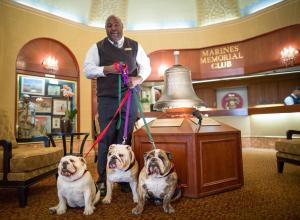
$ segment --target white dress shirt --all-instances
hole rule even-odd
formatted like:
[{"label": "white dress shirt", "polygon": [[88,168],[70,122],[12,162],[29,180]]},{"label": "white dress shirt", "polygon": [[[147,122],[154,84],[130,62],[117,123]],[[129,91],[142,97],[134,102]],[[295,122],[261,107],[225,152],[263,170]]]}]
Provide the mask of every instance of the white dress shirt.
[{"label": "white dress shirt", "polygon": [[[99,66],[101,57],[100,59],[99,55],[98,50],[96,43],[89,48],[89,49],[86,55],[83,68],[86,78],[90,79],[94,79],[98,77],[105,77],[105,75],[103,71],[104,67],[103,66]],[[137,53],[136,60],[138,67],[138,76],[142,77],[143,81],[147,79],[151,72],[150,60],[141,45],[138,42],[138,48]],[[118,42],[117,48],[121,48],[123,46],[124,40],[124,35]],[[110,39],[109,42],[114,45],[112,41]]]},{"label": "white dress shirt", "polygon": [[294,99],[291,97],[292,96],[295,98],[297,98],[297,96],[292,93],[291,95],[290,93],[291,96],[288,96],[284,99],[285,106],[286,105],[294,105]]}]

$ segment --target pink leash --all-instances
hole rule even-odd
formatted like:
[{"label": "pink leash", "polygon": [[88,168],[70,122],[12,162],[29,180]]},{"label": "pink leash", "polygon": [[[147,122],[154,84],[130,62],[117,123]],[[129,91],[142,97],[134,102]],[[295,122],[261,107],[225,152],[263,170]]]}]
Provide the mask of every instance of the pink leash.
[{"label": "pink leash", "polygon": [[87,156],[90,152],[95,146],[102,138],[107,131],[111,124],[114,119],[117,115],[128,98],[130,93],[129,94],[129,89],[125,94],[118,108],[110,122],[108,123],[103,131],[101,131],[96,140],[90,148],[88,152],[86,153],[84,157],[88,157]]}]

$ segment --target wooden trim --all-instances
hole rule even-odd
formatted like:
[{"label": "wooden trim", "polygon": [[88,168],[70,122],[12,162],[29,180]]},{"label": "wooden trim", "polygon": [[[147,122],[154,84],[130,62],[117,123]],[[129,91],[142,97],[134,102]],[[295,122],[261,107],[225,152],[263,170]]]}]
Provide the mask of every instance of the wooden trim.
[{"label": "wooden trim", "polygon": [[261,114],[279,113],[285,113],[300,112],[300,105],[292,105],[290,106],[280,106],[262,107],[263,108],[258,107],[254,107],[248,108],[248,115]]}]

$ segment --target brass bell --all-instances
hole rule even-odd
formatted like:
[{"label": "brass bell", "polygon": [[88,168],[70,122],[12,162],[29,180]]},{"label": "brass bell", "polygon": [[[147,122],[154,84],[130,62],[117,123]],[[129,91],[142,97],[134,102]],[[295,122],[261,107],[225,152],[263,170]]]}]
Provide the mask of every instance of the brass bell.
[{"label": "brass bell", "polygon": [[[154,105],[154,110],[165,110],[171,108],[194,108],[201,107],[205,106],[204,102],[197,96],[193,88],[192,84],[191,75],[191,71],[187,68],[178,64],[176,64],[166,70],[164,74],[164,85],[162,94],[160,98]],[[179,62],[178,61],[178,57],[175,56],[179,54],[176,50],[174,53],[175,57],[175,63]]]}]

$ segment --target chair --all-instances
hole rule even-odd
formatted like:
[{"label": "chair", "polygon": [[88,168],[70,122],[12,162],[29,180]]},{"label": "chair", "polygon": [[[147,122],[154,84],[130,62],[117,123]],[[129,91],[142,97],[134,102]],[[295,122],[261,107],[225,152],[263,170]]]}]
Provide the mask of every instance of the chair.
[{"label": "chair", "polygon": [[34,142],[20,144],[17,141],[13,133],[12,125],[10,125],[8,112],[0,109],[0,188],[16,188],[18,191],[19,206],[24,208],[27,204],[28,188],[32,185],[49,176],[57,174],[57,167],[60,160],[63,155],[63,149],[60,147],[49,147],[49,140],[47,136],[36,137],[29,140]]},{"label": "chair", "polygon": [[[54,137],[61,137],[62,139],[63,146],[64,156],[69,155],[79,156],[83,156],[84,148],[86,141],[89,135],[89,133],[79,132],[73,132],[69,134],[61,133],[51,133],[46,135],[49,137],[52,146],[55,147],[56,145],[55,140],[54,142]],[[83,136],[83,139],[79,141],[81,141],[81,143],[79,149],[79,151],[75,152],[74,145],[74,136],[76,139],[76,135],[77,137],[82,136]],[[71,146],[67,147],[67,142],[66,137],[70,137],[70,145]]]},{"label": "chair", "polygon": [[300,131],[294,130],[288,130],[286,134],[287,140],[279,141],[278,140],[275,144],[275,148],[277,151],[276,155],[277,159],[277,168],[279,173],[283,173],[284,163],[286,163],[284,162],[293,164],[300,165],[300,139],[292,139],[294,134],[300,134]]}]

